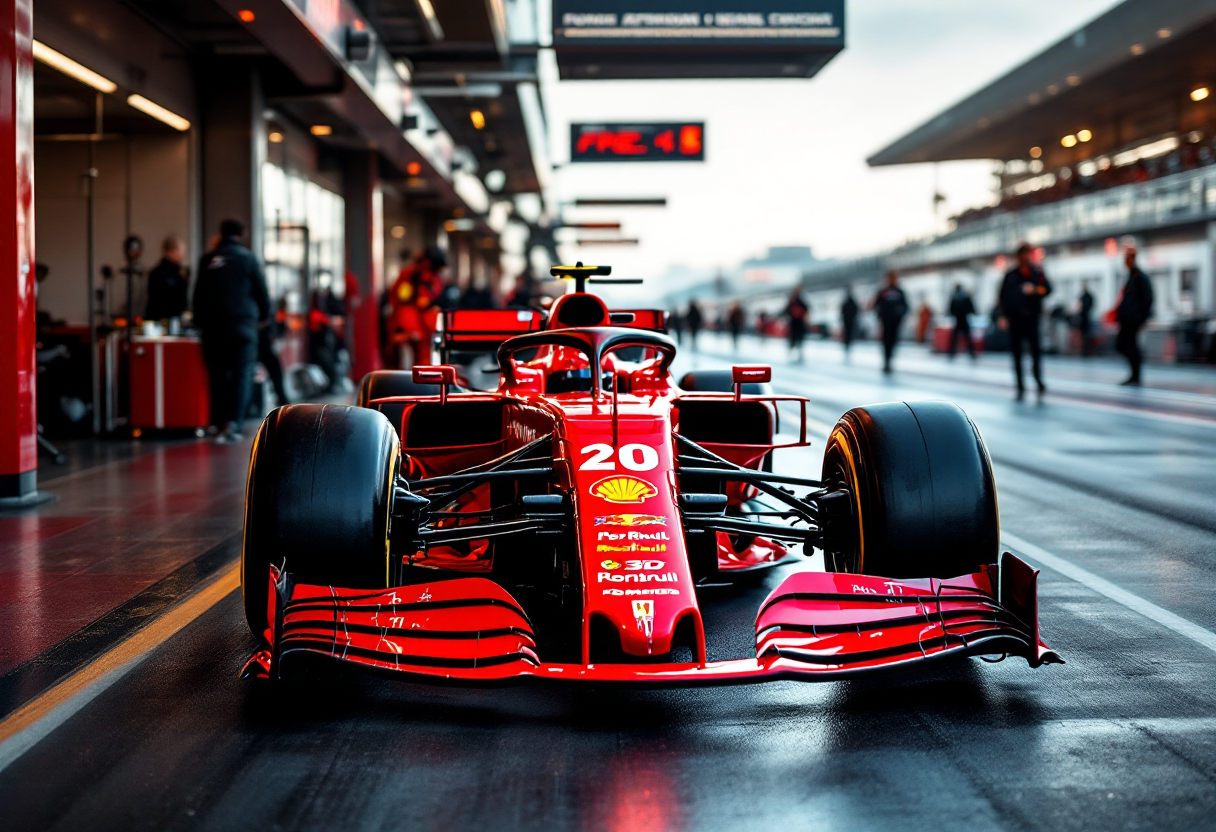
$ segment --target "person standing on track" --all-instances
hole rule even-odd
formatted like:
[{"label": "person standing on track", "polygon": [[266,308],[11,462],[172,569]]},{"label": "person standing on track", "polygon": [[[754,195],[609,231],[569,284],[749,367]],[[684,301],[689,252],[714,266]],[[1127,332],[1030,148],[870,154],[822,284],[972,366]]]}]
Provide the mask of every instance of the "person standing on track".
[{"label": "person standing on track", "polygon": [[745,320],[745,314],[741,306],[738,302],[734,302],[731,306],[728,315],[728,326],[731,334],[733,347],[737,351],[738,349],[740,336],[744,328]]},{"label": "person standing on track", "polygon": [[846,287],[844,300],[841,307],[841,317],[842,327],[841,334],[842,342],[846,355],[849,351],[855,334],[857,318],[859,313],[859,307],[853,295],[850,287]]},{"label": "person standing on track", "polygon": [[898,287],[898,271],[890,270],[887,275],[886,284],[871,301],[870,308],[875,311],[882,325],[883,357],[884,355],[883,372],[888,374],[892,372],[892,363],[903,319],[909,310],[905,293]]},{"label": "person standing on track", "polygon": [[684,322],[688,330],[691,348],[695,352],[697,348],[697,336],[704,323],[704,316],[698,303],[694,300],[690,300],[687,310],[684,317]]},{"label": "person standing on track", "polygon": [[790,349],[797,363],[803,363],[803,342],[805,338],[810,308],[802,296],[800,288],[796,287],[792,292],[783,314],[788,319],[788,339]]},{"label": "person standing on track", "polygon": [[1051,286],[1043,272],[1033,263],[1033,247],[1023,242],[1016,251],[1017,265],[1005,275],[999,295],[1001,318],[1008,330],[1011,354],[1013,358],[1018,400],[1024,398],[1025,391],[1022,364],[1023,341],[1028,342],[1032,363],[1032,370],[1040,398],[1047,390],[1042,378],[1041,362],[1040,323],[1043,299],[1051,293]]},{"label": "person standing on track", "polygon": [[1139,386],[1141,382],[1142,355],[1138,343],[1138,334],[1151,315],[1153,299],[1152,283],[1137,265],[1137,249],[1130,245],[1125,248],[1124,262],[1129,271],[1128,279],[1120,293],[1115,315],[1119,328],[1115,348],[1129,361],[1131,376],[1121,384],[1127,386]]},{"label": "person standing on track", "polygon": [[1087,357],[1091,354],[1094,298],[1089,289],[1088,282],[1083,282],[1082,291],[1078,303],[1077,326],[1080,342],[1081,357]]},{"label": "person standing on track", "polygon": [[952,360],[956,353],[958,343],[961,338],[966,345],[969,356],[974,360],[976,356],[974,344],[971,334],[970,316],[976,313],[974,303],[970,295],[961,284],[956,283],[949,304],[949,313],[954,321],[954,328],[951,335],[948,357]]},{"label": "person standing on track", "polygon": [[204,359],[208,370],[211,396],[211,422],[221,431],[216,441],[220,443],[234,442],[243,439],[242,427],[251,396],[254,365],[256,360],[259,326],[270,318],[270,302],[263,273],[255,255],[240,242],[246,229],[240,221],[225,220],[220,224],[220,242],[201,258],[193,300],[193,321],[201,329]]}]

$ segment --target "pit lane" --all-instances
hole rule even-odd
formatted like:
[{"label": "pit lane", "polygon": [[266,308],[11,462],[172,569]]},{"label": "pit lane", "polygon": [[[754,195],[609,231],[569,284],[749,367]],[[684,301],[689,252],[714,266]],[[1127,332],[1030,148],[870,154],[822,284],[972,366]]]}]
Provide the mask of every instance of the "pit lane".
[{"label": "pit lane", "polygon": [[[785,683],[728,689],[611,692],[522,688],[471,690],[425,687],[340,671],[311,673],[270,697],[235,678],[250,646],[236,593],[224,597],[0,771],[0,815],[10,829],[268,828],[653,829],[889,828],[931,824],[936,828],[1203,828],[1216,808],[1216,670],[1210,649],[1056,570],[1044,569],[1040,584],[1042,635],[1069,663],[1032,672],[1022,663],[972,661],[893,676],[816,685]],[[811,396],[820,430],[851,404],[902,398],[954,398],[976,419],[994,455],[1004,530],[1208,632],[1216,631],[1212,457],[1216,426],[1193,402],[1104,391],[1100,379],[1070,379],[1071,366],[1048,362],[1048,399],[1018,404],[999,382],[1005,356],[987,356],[976,369],[906,351],[891,379],[878,374],[873,345],[861,345],[847,367],[834,344],[812,345],[803,366],[786,365],[779,345],[745,340],[734,361],[772,361],[778,388]],[[718,593],[706,606],[711,655],[748,649],[754,610],[779,575],[754,587]],[[817,472],[822,441],[777,457],[778,472]],[[724,341],[703,339],[701,355],[683,357],[683,366],[722,366],[733,354]],[[240,467],[245,456],[232,452],[212,464]]]}]

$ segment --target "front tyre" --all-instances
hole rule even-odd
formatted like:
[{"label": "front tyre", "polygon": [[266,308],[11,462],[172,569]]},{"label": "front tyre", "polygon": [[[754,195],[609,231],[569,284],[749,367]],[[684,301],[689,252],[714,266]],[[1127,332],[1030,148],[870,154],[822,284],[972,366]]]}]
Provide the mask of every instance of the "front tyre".
[{"label": "front tyre", "polygon": [[247,489],[241,572],[245,616],[254,636],[261,637],[267,628],[269,565],[283,566],[302,582],[362,589],[385,589],[389,582],[388,534],[394,481],[400,461],[399,439],[388,420],[376,410],[333,405],[301,404],[277,408],[261,424],[253,445]]},{"label": "front tyre", "polygon": [[831,433],[825,452],[822,477],[825,483],[852,492],[852,519],[826,555],[828,569],[895,578],[948,578],[976,572],[984,565],[996,563],[999,551],[999,525],[996,490],[988,453],[977,429],[961,408],[950,402],[897,402],[854,408],[842,416]]}]

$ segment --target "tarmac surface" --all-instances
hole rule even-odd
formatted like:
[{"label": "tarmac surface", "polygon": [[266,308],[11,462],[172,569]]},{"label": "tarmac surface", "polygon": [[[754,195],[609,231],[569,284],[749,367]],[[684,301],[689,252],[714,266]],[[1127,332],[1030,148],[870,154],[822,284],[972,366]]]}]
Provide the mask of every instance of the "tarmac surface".
[{"label": "tarmac surface", "polygon": [[[986,438],[996,467],[1004,543],[1039,568],[1042,636],[1068,663],[1032,670],[1018,659],[991,664],[976,660],[856,681],[660,691],[616,691],[551,688],[464,689],[423,686],[351,672],[310,671],[271,693],[236,678],[253,645],[231,586],[247,448],[166,442],[141,455],[105,459],[46,485],[61,501],[20,518],[0,515],[0,529],[24,529],[20,544],[0,535],[2,577],[42,587],[41,616],[53,614],[55,582],[36,582],[40,557],[56,556],[61,577],[113,593],[114,608],[65,641],[55,627],[22,636],[26,652],[0,669],[0,824],[5,830],[270,829],[784,830],[821,829],[1216,829],[1216,370],[1148,367],[1146,389],[1118,388],[1122,368],[1115,361],[1048,360],[1046,398],[1013,401],[1008,356],[985,356],[975,364],[905,349],[891,377],[880,374],[875,344],[859,344],[846,364],[838,344],[810,343],[803,364],[790,364],[781,343],[703,337],[698,354],[681,357],[680,370],[748,362],[773,363],[777,391],[810,396],[813,446],[776,456],[777,471],[815,475],[828,427],[851,405],[903,399],[953,399],[967,410]],[[712,659],[748,650],[755,608],[782,575],[773,573],[760,584],[703,598]],[[92,526],[113,557],[81,563]],[[107,570],[129,576],[119,589],[79,576]],[[10,632],[30,610],[13,608],[4,624]],[[142,634],[152,650],[120,652]],[[15,595],[0,596],[0,618]]]}]

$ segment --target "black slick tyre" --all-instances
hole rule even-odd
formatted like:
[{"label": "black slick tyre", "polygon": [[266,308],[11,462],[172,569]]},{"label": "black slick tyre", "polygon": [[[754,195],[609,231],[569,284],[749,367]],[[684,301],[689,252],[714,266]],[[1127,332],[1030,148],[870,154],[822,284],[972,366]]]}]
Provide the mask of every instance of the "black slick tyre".
[{"label": "black slick tyre", "polygon": [[948,578],[971,573],[998,560],[999,526],[996,489],[988,453],[977,429],[961,408],[951,402],[896,402],[856,408],[844,414],[833,429],[825,450],[822,478],[826,483],[852,492],[852,519],[826,555],[828,569],[895,578]]},{"label": "black slick tyre", "polygon": [[389,585],[388,533],[394,481],[400,461],[399,439],[388,420],[376,410],[334,405],[300,404],[276,408],[261,424],[253,445],[247,487],[241,570],[242,594],[246,619],[255,637],[265,632],[270,565],[284,566],[298,581],[358,589],[383,589]]}]

